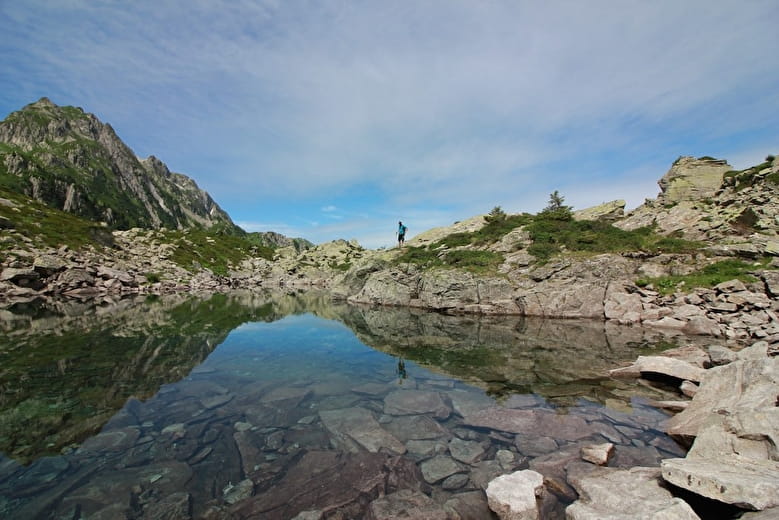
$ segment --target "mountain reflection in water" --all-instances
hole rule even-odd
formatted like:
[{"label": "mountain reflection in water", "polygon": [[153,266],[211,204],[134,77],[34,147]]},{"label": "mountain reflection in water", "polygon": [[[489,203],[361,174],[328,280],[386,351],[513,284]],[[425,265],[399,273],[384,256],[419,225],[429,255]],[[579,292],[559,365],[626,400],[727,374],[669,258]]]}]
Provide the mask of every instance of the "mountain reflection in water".
[{"label": "mountain reflection in water", "polygon": [[[4,518],[140,518],[168,513],[180,516],[291,518],[304,509],[360,516],[370,500],[406,487],[435,498],[442,505],[448,500],[470,501],[468,507],[486,507],[478,491],[494,476],[533,464],[549,455],[579,449],[580,442],[614,442],[618,447],[613,465],[656,464],[662,457],[679,455],[679,448],[658,430],[665,415],[643,404],[639,396],[656,397],[659,391],[606,378],[607,370],[650,350],[668,347],[668,339],[638,328],[609,327],[600,322],[534,320],[517,317],[458,317],[405,309],[357,307],[333,304],[325,293],[294,294],[246,293],[170,297],[112,302],[60,303],[44,307],[18,306],[0,311],[0,515]],[[380,488],[356,491],[348,486],[349,477],[383,482]],[[317,493],[306,492],[316,481],[342,487]],[[573,499],[563,482],[558,500]],[[490,417],[506,415],[498,425]]]}]

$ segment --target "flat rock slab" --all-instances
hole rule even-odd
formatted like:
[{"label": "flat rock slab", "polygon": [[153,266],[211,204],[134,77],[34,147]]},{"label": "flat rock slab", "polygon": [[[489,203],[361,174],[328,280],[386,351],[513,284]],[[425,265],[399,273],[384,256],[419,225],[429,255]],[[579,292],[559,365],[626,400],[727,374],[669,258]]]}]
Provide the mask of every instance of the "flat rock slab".
[{"label": "flat rock slab", "polygon": [[417,415],[413,416],[395,416],[392,421],[382,425],[398,439],[405,443],[411,440],[425,440],[436,439],[448,436],[450,434],[437,421],[425,415]]},{"label": "flat rock slab", "polygon": [[370,505],[366,520],[396,520],[409,519],[444,520],[453,520],[458,517],[446,511],[427,495],[415,490],[402,490],[372,501]]},{"label": "flat rock slab", "polygon": [[611,370],[610,375],[614,377],[626,376],[633,377],[637,374],[646,373],[658,374],[678,379],[699,382],[703,379],[706,370],[700,367],[683,360],[662,356],[639,356],[635,363],[629,367]]},{"label": "flat rock slab", "polygon": [[453,475],[464,471],[464,467],[449,456],[440,455],[425,461],[420,466],[421,471],[424,478],[428,483],[433,484]]},{"label": "flat rock slab", "polygon": [[774,461],[751,459],[737,455],[733,455],[714,460],[687,458],[667,459],[661,463],[663,479],[675,485],[706,497],[743,508],[759,510],[779,506],[779,463]]},{"label": "flat rock slab", "polygon": [[684,500],[672,496],[668,490],[661,486],[660,469],[636,467],[628,470],[614,470],[607,468],[601,468],[580,479],[573,479],[572,483],[581,498],[566,509],[566,520],[633,520],[650,519],[701,520]]},{"label": "flat rock slab", "polygon": [[368,453],[364,451],[356,454],[328,450],[308,452],[278,478],[263,482],[252,497],[237,503],[229,510],[229,518],[242,519],[287,520],[304,511],[321,511],[319,518],[343,517],[337,515],[339,510],[352,511],[350,518],[365,518],[369,503],[381,497],[405,489],[421,491],[424,485],[418,468],[413,462],[402,457],[394,457],[384,453]]},{"label": "flat rock slab", "polygon": [[489,507],[496,513],[501,520],[537,520],[539,516],[539,511],[536,499],[544,486],[544,476],[532,470],[524,470],[501,476],[491,481],[486,490]]},{"label": "flat rock slab", "polygon": [[[735,410],[739,409],[748,410],[769,409],[775,407],[777,383],[779,385],[779,358],[768,358],[757,345],[742,350],[739,354],[747,358],[707,370],[706,375],[690,404],[685,410],[668,420],[665,430],[671,435],[689,438],[696,436],[710,416],[716,409]],[[753,354],[755,359],[748,358]]]},{"label": "flat rock slab", "polygon": [[582,417],[571,415],[560,415],[549,410],[489,408],[465,417],[464,421],[466,425],[503,431],[518,434],[545,436],[552,436],[557,439],[575,441],[592,435],[595,431]]},{"label": "flat rock slab", "polygon": [[446,419],[451,413],[451,408],[445,404],[439,392],[415,390],[398,390],[387,395],[384,401],[384,413],[391,415],[402,415],[431,414],[440,419]]},{"label": "flat rock slab", "polygon": [[337,410],[320,411],[319,415],[324,425],[338,444],[348,451],[356,451],[354,443],[373,453],[378,452],[381,448],[385,448],[394,453],[401,454],[406,452],[405,446],[395,437],[390,433],[384,430],[369,410],[357,407]]}]

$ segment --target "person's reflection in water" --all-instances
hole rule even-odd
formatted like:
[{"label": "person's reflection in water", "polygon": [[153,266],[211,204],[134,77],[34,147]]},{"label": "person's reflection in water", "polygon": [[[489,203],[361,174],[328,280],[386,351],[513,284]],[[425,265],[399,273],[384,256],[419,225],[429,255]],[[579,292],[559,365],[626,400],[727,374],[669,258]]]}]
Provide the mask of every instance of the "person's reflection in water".
[{"label": "person's reflection in water", "polygon": [[396,372],[398,376],[398,384],[402,385],[403,380],[407,378],[407,375],[404,361],[402,357],[399,357]]}]

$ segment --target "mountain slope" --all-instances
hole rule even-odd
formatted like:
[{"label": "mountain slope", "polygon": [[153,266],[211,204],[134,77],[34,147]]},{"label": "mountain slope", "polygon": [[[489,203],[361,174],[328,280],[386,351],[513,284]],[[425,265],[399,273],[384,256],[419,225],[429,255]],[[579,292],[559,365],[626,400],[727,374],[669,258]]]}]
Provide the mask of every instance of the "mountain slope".
[{"label": "mountain slope", "polygon": [[114,229],[128,229],[133,227],[181,229],[191,227],[216,228],[232,233],[243,233],[208,194],[187,176],[169,171],[166,165],[153,156],[141,161],[116,134],[110,125],[102,123],[95,116],[75,107],[59,107],[45,97],[6,117],[0,124],[0,185],[33,198],[48,205],[94,221],[105,222]]}]

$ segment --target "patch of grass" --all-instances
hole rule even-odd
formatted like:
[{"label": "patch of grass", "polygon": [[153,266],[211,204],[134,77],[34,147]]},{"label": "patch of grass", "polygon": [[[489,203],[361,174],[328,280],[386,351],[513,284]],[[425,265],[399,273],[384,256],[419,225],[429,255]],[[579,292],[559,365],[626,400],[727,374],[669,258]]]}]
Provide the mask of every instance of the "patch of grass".
[{"label": "patch of grass", "polygon": [[251,256],[261,257],[272,261],[274,252],[272,248],[257,245],[245,237],[222,233],[201,229],[191,229],[184,231],[163,231],[164,241],[175,246],[171,260],[185,269],[192,271],[201,267],[206,268],[219,275],[227,275],[231,268],[235,267],[243,260]]},{"label": "patch of grass", "polygon": [[[8,220],[11,229],[1,232],[5,234],[12,230],[17,234],[29,239],[34,246],[58,248],[64,245],[74,249],[82,249],[89,245],[98,248],[114,246],[113,237],[110,230],[97,223],[86,220],[65,212],[60,211],[39,203],[22,194],[0,187],[0,198],[10,201],[12,205],[0,204],[0,216]],[[0,245],[0,249],[15,246],[15,241],[11,240]]]},{"label": "patch of grass", "polygon": [[145,274],[145,277],[148,283],[151,284],[159,283],[160,282],[162,278],[160,274],[158,273],[151,272]]},{"label": "patch of grass", "polygon": [[455,250],[447,253],[444,257],[444,263],[449,266],[462,269],[473,272],[487,274],[485,273],[494,272],[505,260],[503,255],[491,251],[475,250]]},{"label": "patch of grass", "polygon": [[676,253],[691,252],[701,248],[703,244],[674,237],[667,237],[659,235],[650,228],[646,227],[630,231],[622,230],[604,221],[583,221],[548,218],[538,215],[527,227],[533,243],[527,251],[541,261],[546,261],[564,248],[569,251],[578,251],[594,253],[618,253],[632,251],[645,251],[661,253]]},{"label": "patch of grass", "polygon": [[725,281],[736,279],[746,282],[753,282],[757,280],[750,272],[756,269],[754,265],[738,260],[723,260],[706,266],[698,271],[687,275],[683,275],[654,278],[643,278],[635,281],[636,285],[643,287],[651,285],[659,292],[666,294],[672,294],[677,288],[684,287],[689,289],[696,288],[711,288]]}]

